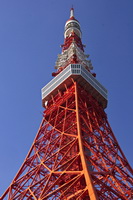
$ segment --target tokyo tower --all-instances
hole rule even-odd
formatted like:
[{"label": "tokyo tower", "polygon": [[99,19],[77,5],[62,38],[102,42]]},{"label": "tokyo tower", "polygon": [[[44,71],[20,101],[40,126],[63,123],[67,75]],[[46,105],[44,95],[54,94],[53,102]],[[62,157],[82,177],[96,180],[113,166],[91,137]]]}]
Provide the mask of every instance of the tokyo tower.
[{"label": "tokyo tower", "polygon": [[96,74],[91,72],[93,68],[91,62],[88,58],[89,56],[84,53],[84,46],[81,40],[82,35],[79,21],[74,18],[74,9],[71,8],[69,20],[65,23],[64,40],[62,47],[62,53],[58,55],[56,66],[56,71],[52,74],[54,77],[47,85],[42,88],[42,104],[44,108],[43,118],[40,127],[33,143],[21,167],[10,185],[5,192],[0,198],[0,200],[86,200],[129,200],[133,199],[133,171],[121,149],[108,122],[107,116],[104,110],[107,106],[107,91],[96,78]]}]

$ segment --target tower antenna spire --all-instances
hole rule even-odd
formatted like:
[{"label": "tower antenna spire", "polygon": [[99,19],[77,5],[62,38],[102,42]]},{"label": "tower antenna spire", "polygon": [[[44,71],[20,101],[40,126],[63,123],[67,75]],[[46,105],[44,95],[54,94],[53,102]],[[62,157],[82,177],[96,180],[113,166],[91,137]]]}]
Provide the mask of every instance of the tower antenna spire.
[{"label": "tower antenna spire", "polygon": [[73,17],[74,17],[74,11],[73,4],[70,10],[70,18]]}]

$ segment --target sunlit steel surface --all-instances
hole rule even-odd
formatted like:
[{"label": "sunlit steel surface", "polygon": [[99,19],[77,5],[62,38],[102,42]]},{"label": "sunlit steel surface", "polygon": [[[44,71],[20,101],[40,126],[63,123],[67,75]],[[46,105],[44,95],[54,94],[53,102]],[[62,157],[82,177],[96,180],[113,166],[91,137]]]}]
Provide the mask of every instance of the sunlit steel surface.
[{"label": "sunlit steel surface", "polygon": [[71,78],[75,80],[89,92],[91,93],[94,98],[98,100],[98,102],[104,107],[102,108],[106,108],[107,104],[107,91],[96,79],[92,74],[81,65],[79,64],[70,64],[70,65],[66,67],[63,71],[50,81],[46,86],[42,88],[42,96],[43,104],[44,106],[44,102],[49,100],[51,97],[51,95],[55,95],[59,89],[60,90],[63,91],[64,89],[64,84],[66,84],[68,88],[72,83]]}]

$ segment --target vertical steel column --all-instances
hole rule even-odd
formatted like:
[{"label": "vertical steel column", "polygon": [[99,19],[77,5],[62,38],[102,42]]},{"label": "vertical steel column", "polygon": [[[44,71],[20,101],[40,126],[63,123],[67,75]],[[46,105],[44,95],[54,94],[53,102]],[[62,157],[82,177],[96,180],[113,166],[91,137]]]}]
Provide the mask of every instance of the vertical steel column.
[{"label": "vertical steel column", "polygon": [[87,168],[86,158],[85,160],[84,150],[82,142],[82,135],[80,125],[80,116],[79,112],[78,97],[78,93],[77,82],[73,83],[75,84],[75,96],[76,110],[77,126],[78,136],[79,148],[79,152],[81,156],[82,165],[83,169],[83,172],[85,177],[88,193],[88,194],[90,198],[90,200],[97,200],[99,199],[96,192],[93,184],[91,178],[88,167]]}]

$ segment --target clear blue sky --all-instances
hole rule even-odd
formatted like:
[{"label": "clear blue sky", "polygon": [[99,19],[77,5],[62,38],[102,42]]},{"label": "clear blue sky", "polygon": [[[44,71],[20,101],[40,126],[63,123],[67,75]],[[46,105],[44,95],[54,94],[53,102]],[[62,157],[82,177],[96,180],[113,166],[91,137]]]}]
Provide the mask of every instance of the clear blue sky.
[{"label": "clear blue sky", "polygon": [[109,121],[117,139],[129,162],[133,167],[133,158],[132,154],[133,150],[133,96],[133,16],[133,0],[42,0],[0,0],[0,195],[4,192],[17,172],[23,161],[32,143],[41,122],[43,109],[41,105],[41,88],[51,80],[51,73],[53,72],[57,54],[61,52],[60,45],[63,44],[63,37],[64,25],[69,16],[69,11],[72,5],[74,5],[76,18],[80,21],[83,35],[82,41],[86,46],[85,53],[89,53],[94,67],[94,71],[97,75],[97,79],[108,89],[109,96],[108,97],[109,102],[106,110]]}]

